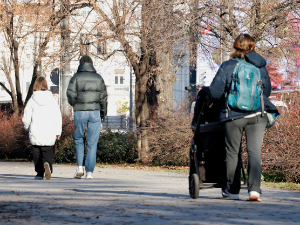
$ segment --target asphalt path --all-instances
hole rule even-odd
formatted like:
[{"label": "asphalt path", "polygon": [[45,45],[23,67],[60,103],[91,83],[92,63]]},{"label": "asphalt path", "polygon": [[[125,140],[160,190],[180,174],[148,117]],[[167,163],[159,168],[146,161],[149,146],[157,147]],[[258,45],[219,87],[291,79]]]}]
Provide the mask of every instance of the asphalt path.
[{"label": "asphalt path", "polygon": [[300,224],[300,192],[267,188],[263,188],[262,202],[249,202],[247,191],[242,189],[240,195],[241,199],[236,201],[225,199],[221,196],[221,190],[216,188],[201,190],[198,199],[190,198],[188,190],[188,174],[184,173],[151,171],[96,167],[93,176],[94,180],[78,179],[73,178],[76,166],[72,165],[54,165],[54,171],[50,180],[34,180],[35,175],[33,163],[22,163],[0,162],[0,224],[108,224],[161,224],[165,225],[172,224],[282,224]]}]

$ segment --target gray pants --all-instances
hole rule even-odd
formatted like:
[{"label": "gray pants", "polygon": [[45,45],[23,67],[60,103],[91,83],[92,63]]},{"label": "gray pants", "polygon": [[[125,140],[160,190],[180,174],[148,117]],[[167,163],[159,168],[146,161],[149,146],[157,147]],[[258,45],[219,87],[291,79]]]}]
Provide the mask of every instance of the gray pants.
[{"label": "gray pants", "polygon": [[224,129],[226,149],[227,182],[227,186],[229,193],[234,194],[239,194],[241,181],[241,166],[238,162],[239,151],[243,133],[245,130],[246,136],[246,143],[248,155],[248,164],[247,168],[248,172],[248,192],[255,191],[261,194],[260,183],[261,185],[262,159],[261,152],[263,137],[267,122],[267,116],[262,117],[260,115],[250,118],[243,118],[229,121],[224,124]]}]

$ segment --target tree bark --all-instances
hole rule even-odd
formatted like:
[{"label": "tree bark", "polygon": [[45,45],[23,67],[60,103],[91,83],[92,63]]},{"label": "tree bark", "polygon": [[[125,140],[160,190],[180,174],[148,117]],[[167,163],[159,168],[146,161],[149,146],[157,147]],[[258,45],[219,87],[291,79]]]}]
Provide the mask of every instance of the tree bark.
[{"label": "tree bark", "polygon": [[17,41],[15,40],[12,41],[13,47],[12,45],[13,53],[13,61],[15,73],[15,82],[18,105],[20,106],[23,106],[22,93],[20,85],[20,72],[19,61],[19,57],[18,53],[19,45]]},{"label": "tree bark", "polygon": [[147,121],[149,117],[149,108],[147,100],[147,92],[148,74],[147,76],[149,61],[149,57],[142,57],[141,62],[137,64],[133,64],[133,69],[135,72],[136,77],[135,90],[136,112],[136,124],[138,132],[137,140],[138,144],[139,156],[139,162],[147,164],[152,160],[149,154],[148,140],[147,135]]},{"label": "tree bark", "polygon": [[149,117],[149,109],[147,101],[147,83],[148,79],[145,73],[143,75],[136,77],[135,91],[136,109],[136,124],[138,131],[138,141],[139,159],[141,163],[145,163],[146,164],[150,162],[151,158],[149,154],[148,140],[147,135],[147,121]]},{"label": "tree bark", "polygon": [[222,62],[226,61],[230,59],[230,54],[232,50],[232,46],[234,39],[238,36],[239,32],[235,17],[233,13],[234,5],[235,4],[233,0],[225,0],[222,5],[221,3],[220,10],[220,42],[222,53]]},{"label": "tree bark", "polygon": [[38,66],[39,65],[35,64],[33,70],[33,74],[32,76],[30,85],[28,91],[25,101],[25,105],[26,105],[28,101],[31,97],[33,93],[33,88],[35,81],[38,77]]},{"label": "tree bark", "polygon": [[156,60],[159,66],[158,67],[158,72],[156,77],[156,81],[157,101],[158,105],[157,112],[158,116],[162,115],[167,112],[173,111],[173,88],[174,84],[176,81],[177,77],[175,72],[174,71],[174,62],[173,64],[174,57],[171,48],[171,51],[157,51],[156,56]]}]

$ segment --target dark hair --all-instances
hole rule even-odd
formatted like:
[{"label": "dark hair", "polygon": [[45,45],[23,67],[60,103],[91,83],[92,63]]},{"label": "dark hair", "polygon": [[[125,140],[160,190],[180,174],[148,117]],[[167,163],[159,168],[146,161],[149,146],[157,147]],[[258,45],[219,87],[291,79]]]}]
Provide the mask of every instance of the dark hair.
[{"label": "dark hair", "polygon": [[82,58],[80,60],[80,64],[86,63],[90,63],[93,64],[93,62],[90,56],[86,55],[82,56]]},{"label": "dark hair", "polygon": [[231,54],[231,58],[239,58],[244,59],[244,54],[248,53],[249,52],[255,52],[255,46],[256,42],[254,38],[247,34],[240,34],[235,40],[233,46],[235,50],[236,51]]},{"label": "dark hair", "polygon": [[45,78],[43,77],[38,77],[35,82],[34,84],[33,91],[37,91],[41,90],[43,91],[48,90],[47,82]]}]

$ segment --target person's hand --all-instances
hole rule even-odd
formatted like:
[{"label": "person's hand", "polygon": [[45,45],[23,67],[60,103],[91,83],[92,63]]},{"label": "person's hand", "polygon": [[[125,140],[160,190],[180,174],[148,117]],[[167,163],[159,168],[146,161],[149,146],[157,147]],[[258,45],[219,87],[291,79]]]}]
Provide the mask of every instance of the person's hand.
[{"label": "person's hand", "polygon": [[105,121],[105,117],[104,116],[102,117],[101,115],[101,122],[103,123]]},{"label": "person's hand", "polygon": [[62,136],[58,135],[56,137],[57,140],[60,140],[60,137]]}]

